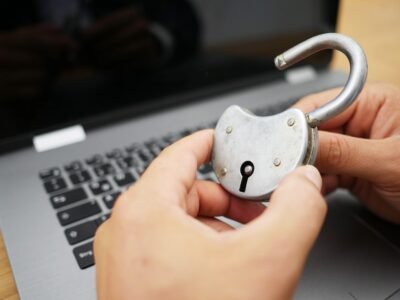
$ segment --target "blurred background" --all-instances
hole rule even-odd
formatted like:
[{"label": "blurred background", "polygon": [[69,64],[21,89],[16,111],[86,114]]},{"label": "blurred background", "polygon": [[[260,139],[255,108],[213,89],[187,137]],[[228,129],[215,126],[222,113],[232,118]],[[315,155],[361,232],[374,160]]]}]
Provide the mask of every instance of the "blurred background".
[{"label": "blurred background", "polygon": [[[338,25],[337,31],[351,36],[362,45],[367,55],[369,67],[368,80],[371,81],[388,82],[400,85],[400,0],[345,0],[340,2]],[[347,59],[343,55],[336,51],[332,65],[333,69],[348,70],[348,64]]]}]

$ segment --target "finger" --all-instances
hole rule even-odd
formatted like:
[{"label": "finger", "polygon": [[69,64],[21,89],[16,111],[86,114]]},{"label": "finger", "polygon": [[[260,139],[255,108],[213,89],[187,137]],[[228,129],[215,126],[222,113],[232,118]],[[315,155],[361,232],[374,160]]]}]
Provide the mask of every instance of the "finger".
[{"label": "finger", "polygon": [[234,228],[228,224],[214,218],[208,217],[198,217],[197,219],[204,224],[218,232],[224,232],[234,230]]},{"label": "finger", "polygon": [[[399,90],[397,87],[385,84],[368,84],[362,91],[353,104],[343,112],[337,116],[325,122],[319,126],[322,130],[336,131],[340,131],[348,135],[367,138],[384,138],[398,133],[400,125],[400,103]],[[340,88],[308,96],[299,101],[294,107],[298,108],[305,112],[309,112],[323,105],[335,97],[340,92]],[[377,128],[374,124],[384,124]]]},{"label": "finger", "polygon": [[[381,180],[386,180],[389,172],[392,172],[394,160],[399,160],[398,150],[400,146],[400,142],[399,138],[395,137],[389,139],[379,140],[372,140],[353,137],[334,133],[324,132],[321,131],[319,135],[319,148],[316,163],[316,165],[322,173],[333,175],[348,175],[354,177],[363,179],[374,182]],[[396,174],[399,172],[393,172]]]},{"label": "finger", "polygon": [[377,215],[383,219],[394,223],[400,225],[400,203],[395,201],[389,202],[391,201],[378,201],[382,198],[382,194],[376,189],[370,189],[364,187],[369,183],[362,182],[358,183],[365,186],[361,186],[356,190],[358,190],[357,197],[363,205],[373,213]]},{"label": "finger", "polygon": [[265,207],[262,203],[248,201],[237,198],[227,192],[218,184],[208,181],[196,181],[192,189],[188,198],[187,209],[188,214],[194,217],[201,216],[209,217],[224,216],[243,224],[248,223],[263,213]]},{"label": "finger", "polygon": [[320,230],[326,213],[327,206],[320,192],[322,184],[321,177],[316,169],[311,166],[304,166],[297,169],[283,180],[273,194],[271,198],[268,208],[261,216],[245,227],[242,234],[244,235],[250,245],[262,251],[270,250],[269,255],[274,255],[273,251],[280,251],[280,253],[293,254],[301,260],[306,257]]},{"label": "finger", "polygon": [[148,168],[141,178],[132,188],[128,190],[128,197],[139,194],[136,198],[166,203],[171,203],[179,206],[186,210],[186,198],[196,178],[197,170],[199,166],[209,161],[213,143],[213,130],[203,130],[182,139],[163,150]]},{"label": "finger", "polygon": [[[297,108],[303,111],[304,113],[308,113],[320,107],[330,101],[334,99],[340,92],[343,88],[338,88],[330,90],[319,93],[309,95],[303,98],[293,105],[293,108]],[[342,113],[335,117],[325,122],[318,127],[325,130],[330,130],[338,128],[345,124],[351,117],[353,115],[357,105],[358,104],[354,103]]]},{"label": "finger", "polygon": [[338,176],[334,175],[323,175],[322,178],[323,183],[322,188],[322,194],[326,195],[331,193],[336,190],[339,186],[339,180]]}]

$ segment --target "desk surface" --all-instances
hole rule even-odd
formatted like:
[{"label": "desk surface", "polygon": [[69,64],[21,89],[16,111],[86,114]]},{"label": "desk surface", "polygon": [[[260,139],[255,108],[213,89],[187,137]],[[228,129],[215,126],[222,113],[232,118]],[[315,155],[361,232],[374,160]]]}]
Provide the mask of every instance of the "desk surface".
[{"label": "desk surface", "polygon": [[[400,86],[400,1],[396,0],[387,0],[383,2],[380,0],[346,0],[341,3],[339,18],[338,31],[351,36],[357,40],[363,47],[368,58],[369,66],[369,72],[368,79],[371,81],[391,82]],[[0,236],[0,300],[15,300],[19,299],[1,235]],[[337,69],[348,70],[348,63],[345,57],[336,53],[331,67]]]}]

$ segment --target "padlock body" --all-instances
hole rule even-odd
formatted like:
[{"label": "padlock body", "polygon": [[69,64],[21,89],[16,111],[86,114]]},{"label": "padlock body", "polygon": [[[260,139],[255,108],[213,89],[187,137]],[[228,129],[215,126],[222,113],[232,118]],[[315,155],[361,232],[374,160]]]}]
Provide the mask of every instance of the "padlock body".
[{"label": "padlock body", "polygon": [[[308,163],[314,163],[316,154],[317,136],[317,130],[309,127],[304,113],[297,109],[289,109],[279,114],[266,117],[259,117],[235,105],[228,108],[219,119],[215,130],[212,163],[214,170],[221,185],[229,192],[239,197],[257,201],[267,200],[278,184],[285,176],[299,166]],[[254,166],[254,170],[246,180],[245,191],[241,190],[243,176],[241,172],[241,168],[244,162],[251,162]]]}]

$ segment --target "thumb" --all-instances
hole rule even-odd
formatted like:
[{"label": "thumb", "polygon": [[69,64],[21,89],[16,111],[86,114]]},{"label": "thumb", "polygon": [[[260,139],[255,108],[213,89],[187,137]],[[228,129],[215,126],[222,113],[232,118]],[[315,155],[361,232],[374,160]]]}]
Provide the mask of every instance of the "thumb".
[{"label": "thumb", "polygon": [[248,242],[251,243],[259,249],[270,249],[269,254],[275,250],[298,257],[301,264],[304,261],[321,228],[324,218],[326,214],[327,206],[320,192],[322,184],[322,179],[317,169],[312,166],[304,166],[298,168],[284,179],[272,195],[268,209],[259,217],[243,229],[247,230],[248,238]]},{"label": "thumb", "polygon": [[[387,176],[388,170],[392,168],[393,160],[390,156],[394,149],[398,149],[398,143],[392,139],[379,140],[358,138],[340,134],[320,131],[319,138],[319,148],[316,165],[321,172],[332,175],[347,175],[371,181],[375,181],[382,176]],[[389,144],[396,142],[397,146]]]}]

